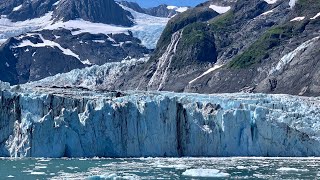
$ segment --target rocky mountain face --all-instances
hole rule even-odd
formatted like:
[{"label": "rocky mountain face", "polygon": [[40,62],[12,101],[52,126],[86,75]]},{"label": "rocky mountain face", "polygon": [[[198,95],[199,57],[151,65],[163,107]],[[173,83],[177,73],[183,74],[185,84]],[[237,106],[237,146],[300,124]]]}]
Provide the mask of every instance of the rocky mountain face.
[{"label": "rocky mountain face", "polygon": [[64,21],[73,20],[78,18],[82,18],[82,19],[87,21],[100,23],[120,25],[127,26],[132,26],[133,24],[130,18],[133,18],[131,14],[123,9],[116,3],[112,0],[61,0],[58,5],[54,13],[54,18],[58,19],[58,20],[62,19]]},{"label": "rocky mountain face", "polygon": [[141,13],[148,14],[152,16],[161,17],[167,17],[169,18],[174,16],[186,10],[187,10],[188,7],[184,7],[183,9],[179,9],[179,7],[170,6],[163,4],[156,7],[148,8],[143,8],[139,6],[140,5],[134,2],[124,1],[120,1],[119,3],[136,11]]},{"label": "rocky mountain face", "polygon": [[[317,1],[299,0],[295,2],[286,0],[278,0],[273,3],[262,0],[249,1],[240,0],[221,3],[217,5],[212,1],[202,4],[192,10],[178,15],[169,22],[158,43],[157,49],[146,67],[146,71],[142,77],[148,82],[139,87],[151,90],[168,90],[207,93],[240,92],[238,91],[274,93],[286,93],[300,95],[320,95],[319,62],[319,47],[320,25],[319,10],[320,5]],[[168,51],[168,47],[173,47],[174,51]],[[176,39],[177,34],[182,36]],[[170,46],[173,42],[175,46]]]},{"label": "rocky mountain face", "polygon": [[57,20],[65,20],[63,21],[73,20],[79,18],[89,21],[94,22],[119,25],[126,26],[133,26],[132,17],[130,13],[124,10],[116,3],[112,0],[50,0],[31,0],[33,1],[25,0],[1,0],[0,7],[0,15],[7,15],[8,18],[14,21],[21,21],[29,19],[38,18],[51,11],[54,11],[54,15],[53,17]]},{"label": "rocky mountain face", "polygon": [[80,69],[94,64],[101,65],[107,62],[115,62],[124,60],[128,57],[135,58],[144,57],[144,54],[147,54],[151,51],[140,45],[140,40],[132,36],[132,34],[111,34],[107,35],[101,34],[96,35],[88,33],[82,33],[78,35],[72,35],[70,30],[61,29],[59,30],[45,30],[37,32],[25,34],[14,38],[10,38],[6,43],[1,46],[0,51],[1,58],[0,59],[1,69],[3,69],[1,79],[12,84],[21,84],[30,81],[36,81],[55,74],[68,72],[74,69]]},{"label": "rocky mountain face", "polygon": [[[272,5],[264,1],[258,1],[255,3],[243,1],[236,2],[234,9],[217,19],[211,20],[216,37],[225,37],[220,41],[216,38],[215,41],[220,51],[218,59],[218,63],[223,64],[222,67],[190,83],[185,90],[195,92],[235,92],[240,91],[274,93],[286,93],[300,95],[320,95],[319,82],[319,31],[320,23],[318,18],[314,18],[319,13],[320,3],[313,1],[306,1],[300,0],[295,2],[294,6],[287,1],[278,1]],[[250,5],[255,4],[251,10]]]},{"label": "rocky mountain face", "polygon": [[25,0],[1,0],[0,3],[0,14],[3,15],[7,15],[9,19],[13,20],[14,21],[21,21],[29,19],[37,18],[42,16],[50,11],[53,11],[58,2],[58,0],[31,0],[33,1]]},{"label": "rocky mountain face", "polygon": [[[10,82],[12,85],[25,83],[31,81],[35,81],[61,73],[65,73],[75,69],[79,69],[94,65],[102,65],[108,62],[118,62],[126,59],[139,58],[144,57],[152,51],[144,46],[139,37],[147,38],[147,33],[141,34],[142,30],[138,30],[148,25],[138,23],[144,18],[144,14],[135,18],[129,11],[125,10],[113,1],[73,1],[69,0],[59,1],[16,1],[10,0],[1,4],[0,13],[4,15],[0,21],[0,39],[9,37],[4,43],[0,45],[0,66],[1,70],[0,77],[2,81]],[[133,21],[135,21],[135,27],[124,27],[133,25]],[[35,7],[39,12],[31,10]],[[29,14],[29,10],[33,12],[33,14]],[[159,23],[158,27],[164,26]],[[134,35],[131,30],[135,30]]]},{"label": "rocky mountain face", "polygon": [[146,13],[152,15],[152,16],[163,17],[172,17],[176,15],[177,14],[182,13],[173,8],[171,9],[167,6],[169,5],[162,4],[164,5],[160,5],[156,7],[150,8],[145,10]]},{"label": "rocky mountain face", "polygon": [[[250,1],[246,0],[230,1],[219,1],[213,0],[201,4],[196,7],[175,16],[169,21],[158,42],[156,49],[147,62],[134,65],[130,64],[130,68],[116,68],[118,73],[109,75],[105,72],[106,77],[113,77],[99,81],[99,89],[144,90],[159,90],[183,92],[215,93],[246,92],[281,93],[309,96],[316,96],[320,95],[319,69],[320,5],[317,1],[305,0],[279,0],[275,1],[259,0]],[[64,82],[63,76],[69,77],[72,73],[50,78],[53,86],[57,81]],[[82,81],[74,81],[72,85],[78,86]],[[126,66],[119,63],[119,67]],[[82,80],[86,77],[78,77]],[[137,7],[133,7],[140,11]],[[13,69],[10,73],[14,73]]]}]

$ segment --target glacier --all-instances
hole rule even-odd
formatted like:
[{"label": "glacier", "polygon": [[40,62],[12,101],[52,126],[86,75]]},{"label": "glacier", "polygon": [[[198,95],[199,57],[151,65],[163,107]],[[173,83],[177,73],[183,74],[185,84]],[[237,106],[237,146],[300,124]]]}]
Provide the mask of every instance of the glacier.
[{"label": "glacier", "polygon": [[122,92],[92,91],[75,88],[49,88],[35,87],[29,89],[17,86],[8,88],[6,84],[0,93],[0,157],[48,157],[52,158],[67,157],[157,157],[210,156],[320,156],[320,97],[302,97],[286,95],[246,94],[242,93],[230,94],[215,94],[207,95],[183,93],[130,91]]}]

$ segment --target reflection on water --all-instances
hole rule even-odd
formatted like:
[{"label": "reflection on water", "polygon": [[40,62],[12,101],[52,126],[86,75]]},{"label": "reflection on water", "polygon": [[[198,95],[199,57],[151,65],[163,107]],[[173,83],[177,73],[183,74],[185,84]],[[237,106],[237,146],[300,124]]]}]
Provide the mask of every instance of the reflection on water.
[{"label": "reflection on water", "polygon": [[184,179],[201,178],[206,179],[210,178],[233,179],[237,178],[244,179],[315,179],[320,173],[320,158],[145,158],[123,159],[101,159],[97,158],[89,159],[10,159],[4,158],[0,160],[0,179],[10,178],[15,179],[107,179],[113,179],[117,178],[124,179]]}]

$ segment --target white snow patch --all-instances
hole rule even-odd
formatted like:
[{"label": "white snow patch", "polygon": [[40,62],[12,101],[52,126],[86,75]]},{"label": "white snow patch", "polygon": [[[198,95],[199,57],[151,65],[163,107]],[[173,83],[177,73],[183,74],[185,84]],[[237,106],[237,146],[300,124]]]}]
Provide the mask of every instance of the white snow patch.
[{"label": "white snow patch", "polygon": [[267,15],[273,12],[274,10],[273,9],[268,11],[267,11],[261,14],[262,15]]},{"label": "white snow patch", "polygon": [[290,8],[293,8],[295,5],[297,1],[298,0],[290,0],[289,4]]},{"label": "white snow patch", "polygon": [[93,42],[100,43],[105,43],[107,41],[103,40],[92,40]]},{"label": "white snow patch", "polygon": [[314,16],[315,17],[309,18],[312,20],[316,19],[316,18],[320,17],[320,11],[319,13]]},{"label": "white snow patch", "polygon": [[269,75],[272,75],[276,73],[280,73],[283,72],[284,68],[292,61],[297,54],[311,45],[316,41],[320,39],[320,35],[319,37],[314,38],[305,42],[299,46],[293,51],[289,53],[282,57],[276,66],[277,67],[272,68],[270,72],[269,71]]},{"label": "white snow patch", "polygon": [[167,6],[167,9],[171,10],[175,10],[176,12],[180,12],[181,13],[186,11],[190,8],[186,7],[182,7],[172,6]]},{"label": "white snow patch", "polygon": [[88,59],[84,61],[80,61],[84,64],[87,65],[92,65],[92,64]]},{"label": "white snow patch", "polygon": [[43,29],[53,30],[61,28],[72,30],[76,29],[78,30],[72,31],[72,35],[76,35],[87,32],[87,33],[96,34],[112,34],[127,33],[129,29],[129,28],[119,26],[111,25],[100,23],[93,23],[89,21],[81,20],[83,19],[80,19],[76,20],[71,20],[66,22],[60,21],[54,24],[48,26]]},{"label": "white snow patch", "polygon": [[167,6],[167,9],[172,10],[177,9],[177,6]]},{"label": "white snow patch", "polygon": [[176,9],[176,11],[181,13],[186,11],[190,8],[186,7],[180,7]]},{"label": "white snow patch", "polygon": [[24,21],[12,22],[11,20],[4,16],[1,16],[0,21],[0,41],[1,43],[5,42],[8,38],[12,37],[17,36],[24,33],[41,29],[46,26],[52,23],[52,12],[49,12],[42,17],[28,20]]},{"label": "white snow patch", "polygon": [[275,170],[280,171],[286,171],[289,172],[287,171],[301,172],[306,172],[310,170],[306,169],[301,169],[286,167],[282,167]]},{"label": "white snow patch", "polygon": [[196,78],[189,82],[189,84],[191,84],[202,77],[218,69],[222,67],[224,65],[213,65],[215,66],[211,68]]},{"label": "white snow patch", "polygon": [[304,15],[303,17],[297,17],[291,20],[290,21],[290,22],[297,21],[301,21],[305,19]]},{"label": "white snow patch", "polygon": [[55,42],[48,40],[44,39],[42,35],[40,34],[35,34],[33,35],[38,35],[43,42],[44,43],[39,43],[35,44],[29,40],[23,40],[19,45],[15,46],[12,47],[14,48],[18,48],[30,46],[33,47],[50,47],[55,48],[55,47],[59,48],[62,52],[64,54],[70,56],[72,56],[80,60],[80,59],[79,55],[76,54],[69,49],[66,49],[64,48],[59,44]]},{"label": "white snow patch", "polygon": [[269,4],[273,4],[277,2],[277,0],[263,0]]},{"label": "white snow patch", "polygon": [[220,170],[214,169],[189,169],[182,173],[183,176],[196,177],[202,177],[217,178],[221,178],[228,177],[231,175],[227,173],[220,172]]},{"label": "white snow patch", "polygon": [[21,9],[23,5],[22,4],[16,7],[14,7],[12,11],[17,11]]},{"label": "white snow patch", "polygon": [[53,6],[57,6],[60,2],[61,0],[58,1],[53,4]]},{"label": "white snow patch", "polygon": [[232,8],[230,6],[226,6],[226,7],[214,5],[211,5],[208,7],[220,14],[223,14],[230,10]]},{"label": "white snow patch", "polygon": [[126,7],[120,6],[125,10],[129,11],[134,17],[135,26],[131,27],[126,27],[106,24],[100,23],[94,23],[80,19],[67,21],[68,22],[59,21],[54,24],[46,26],[44,29],[52,30],[56,29],[63,28],[71,30],[77,29],[78,30],[72,31],[72,35],[76,35],[87,32],[93,34],[106,34],[104,35],[113,34],[118,34],[123,33],[128,34],[128,30],[129,31],[133,32],[133,36],[141,40],[142,44],[143,45],[150,49],[154,49],[160,36],[170,18],[164,18],[156,17],[140,13]]}]

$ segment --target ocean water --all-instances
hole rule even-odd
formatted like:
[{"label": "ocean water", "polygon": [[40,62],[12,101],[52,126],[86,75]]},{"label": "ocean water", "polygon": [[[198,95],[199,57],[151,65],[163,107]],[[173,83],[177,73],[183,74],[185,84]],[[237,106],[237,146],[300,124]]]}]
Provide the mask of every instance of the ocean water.
[{"label": "ocean water", "polygon": [[22,159],[2,158],[0,161],[0,179],[84,179],[176,179],[291,179],[317,179],[320,175],[320,158],[147,158],[113,159],[102,159],[98,158],[86,159]]}]

